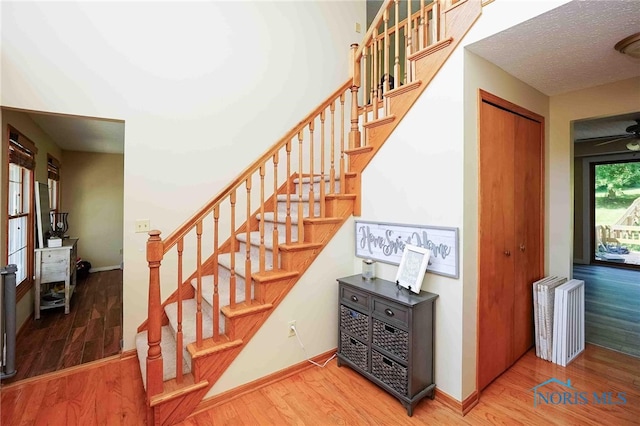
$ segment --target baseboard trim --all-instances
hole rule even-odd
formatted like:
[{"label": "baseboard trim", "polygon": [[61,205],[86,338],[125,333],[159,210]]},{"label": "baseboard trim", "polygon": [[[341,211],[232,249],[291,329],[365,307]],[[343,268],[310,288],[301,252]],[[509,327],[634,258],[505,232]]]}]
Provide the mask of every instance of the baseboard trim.
[{"label": "baseboard trim", "polygon": [[[250,382],[203,400],[188,417],[191,417],[251,392],[275,383],[307,369],[315,366],[307,360],[301,362],[284,369]],[[337,349],[335,348],[311,358],[311,360],[317,363],[322,364],[336,353]]]},{"label": "baseboard trim", "polygon": [[462,416],[466,415],[477,404],[479,400],[479,396],[477,391],[475,391],[465,399],[465,400],[461,402],[436,387],[435,398],[447,407],[456,413]]},{"label": "baseboard trim", "polygon": [[462,415],[464,416],[470,411],[478,404],[479,400],[479,392],[475,391],[465,399],[462,403]]},{"label": "baseboard trim", "polygon": [[[33,383],[41,381],[44,382],[60,378],[69,375],[84,371],[88,371],[106,365],[114,363],[118,363],[123,359],[123,354],[118,354],[109,357],[60,370],[24,379],[12,384],[0,386],[4,389],[17,388]],[[127,357],[131,356],[127,353]]]},{"label": "baseboard trim", "polygon": [[112,270],[121,269],[121,265],[114,265],[110,266],[107,266],[95,268],[91,268],[89,271],[89,273],[100,272],[104,271],[108,271]]}]

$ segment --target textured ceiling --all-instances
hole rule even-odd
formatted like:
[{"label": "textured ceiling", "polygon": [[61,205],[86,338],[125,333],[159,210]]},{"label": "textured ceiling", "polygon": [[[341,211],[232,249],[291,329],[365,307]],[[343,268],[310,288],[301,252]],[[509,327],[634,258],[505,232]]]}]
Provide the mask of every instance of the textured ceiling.
[{"label": "textured ceiling", "polygon": [[562,6],[468,46],[469,50],[486,59],[545,94],[550,96],[640,76],[640,61],[621,54],[614,49],[614,45],[623,38],[640,31],[640,0],[575,0]]}]

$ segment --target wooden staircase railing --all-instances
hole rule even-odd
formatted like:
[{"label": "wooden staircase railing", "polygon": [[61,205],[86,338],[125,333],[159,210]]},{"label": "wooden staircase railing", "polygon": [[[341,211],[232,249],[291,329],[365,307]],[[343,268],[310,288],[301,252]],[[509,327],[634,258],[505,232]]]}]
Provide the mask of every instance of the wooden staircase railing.
[{"label": "wooden staircase railing", "polygon": [[[156,424],[169,424],[182,418],[214,383],[262,323],[349,215],[359,215],[360,174],[480,14],[480,0],[436,0],[428,3],[424,0],[408,0],[406,10],[401,10],[399,0],[385,0],[364,38],[363,45],[351,45],[353,67],[348,80],[164,241],[157,230],[151,231],[147,246],[147,259],[150,271],[149,284],[148,319],[138,329],[147,347],[146,361],[141,366],[146,387],[150,421]],[[169,322],[175,339],[175,379],[166,382],[162,344]],[[175,291],[162,302],[161,283],[176,283]],[[183,401],[175,398],[193,392],[194,396],[178,415],[175,411]],[[220,355],[212,366],[197,362],[212,354]],[[345,124],[345,101],[350,101],[350,125]],[[185,371],[185,352],[191,359],[192,371]],[[262,284],[279,282],[278,290],[270,290]],[[185,335],[192,332],[196,331],[192,341],[185,341]],[[185,314],[184,307],[195,311],[193,316]],[[383,76],[394,76],[394,86]]]}]

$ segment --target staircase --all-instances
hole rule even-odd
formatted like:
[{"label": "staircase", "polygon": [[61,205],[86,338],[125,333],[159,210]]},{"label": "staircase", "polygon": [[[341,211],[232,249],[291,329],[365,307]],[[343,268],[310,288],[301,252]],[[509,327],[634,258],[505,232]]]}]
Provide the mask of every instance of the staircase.
[{"label": "staircase", "polygon": [[[403,20],[398,2],[386,0],[366,34],[362,46],[352,45],[353,71],[347,81],[184,224],[163,240],[159,231],[151,231],[146,247],[150,273],[148,318],[138,329],[136,344],[146,391],[149,424],[174,424],[191,415],[206,394],[300,278],[337,231],[351,215],[360,215],[360,175],[481,13],[480,0],[438,0],[425,5],[425,1],[408,1]],[[161,283],[166,290],[168,283],[175,283],[175,291],[163,302],[160,296]],[[393,89],[388,75],[397,76]],[[350,126],[344,122],[350,112]]]}]

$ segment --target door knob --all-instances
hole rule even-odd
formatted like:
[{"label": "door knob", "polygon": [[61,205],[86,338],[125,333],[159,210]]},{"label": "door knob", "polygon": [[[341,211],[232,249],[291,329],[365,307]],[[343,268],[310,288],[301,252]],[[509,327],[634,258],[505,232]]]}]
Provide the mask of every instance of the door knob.
[{"label": "door knob", "polygon": [[505,250],[504,253],[506,256],[510,256],[511,254],[509,250]]},{"label": "door knob", "polygon": [[520,246],[520,249],[523,253],[525,250],[525,245],[522,243]]}]

